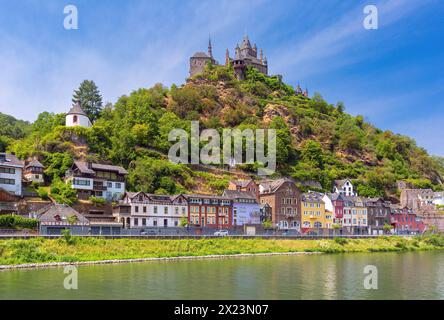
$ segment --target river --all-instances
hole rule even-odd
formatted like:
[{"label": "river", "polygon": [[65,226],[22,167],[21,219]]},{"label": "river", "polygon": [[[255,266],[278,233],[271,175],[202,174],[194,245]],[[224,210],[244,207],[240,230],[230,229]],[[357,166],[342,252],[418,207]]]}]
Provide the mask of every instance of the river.
[{"label": "river", "polygon": [[[78,290],[67,290],[63,287],[66,275],[63,268],[56,268],[0,271],[0,299],[182,299],[351,299],[444,299],[444,251],[427,252],[317,255],[278,256],[176,261],[157,261],[127,264],[78,266]],[[366,289],[364,285],[364,269],[368,264],[377,267],[377,289]]]}]

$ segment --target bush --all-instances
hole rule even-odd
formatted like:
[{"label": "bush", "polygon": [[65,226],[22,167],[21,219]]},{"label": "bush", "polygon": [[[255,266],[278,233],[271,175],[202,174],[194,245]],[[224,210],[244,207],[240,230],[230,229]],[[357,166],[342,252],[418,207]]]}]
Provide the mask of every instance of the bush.
[{"label": "bush", "polygon": [[73,242],[75,242],[73,237],[72,237],[70,229],[63,229],[61,233],[65,242],[70,245],[75,243]]},{"label": "bush", "polygon": [[428,236],[425,240],[425,242],[434,246],[443,247],[444,247],[444,236],[438,235],[436,234]]},{"label": "bush", "polygon": [[34,219],[24,218],[20,216],[16,215],[2,215],[4,216],[0,216],[0,227],[6,228],[19,229],[36,229],[38,225],[38,223],[37,219]]},{"label": "bush", "polygon": [[48,200],[49,199],[49,195],[47,189],[41,187],[37,189],[38,196],[42,199],[44,200]]},{"label": "bush", "polygon": [[106,202],[107,201],[103,198],[95,197],[96,196],[92,196],[89,198],[89,202],[90,201],[96,206],[103,206]]},{"label": "bush", "polygon": [[348,239],[344,238],[334,238],[334,242],[341,245],[346,245],[348,243]]}]

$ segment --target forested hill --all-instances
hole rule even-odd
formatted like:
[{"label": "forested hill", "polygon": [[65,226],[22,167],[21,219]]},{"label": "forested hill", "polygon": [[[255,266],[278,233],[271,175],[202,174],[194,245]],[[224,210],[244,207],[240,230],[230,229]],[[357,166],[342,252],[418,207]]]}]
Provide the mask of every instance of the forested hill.
[{"label": "forested hill", "polygon": [[[46,166],[49,179],[59,179],[71,164],[73,157],[122,165],[129,169],[129,189],[163,193],[175,193],[188,191],[219,192],[226,186],[231,175],[226,173],[204,172],[182,165],[171,164],[165,156],[169,149],[168,134],[172,128],[182,128],[189,131],[191,120],[199,120],[201,129],[208,128],[272,128],[277,129],[278,136],[277,147],[278,175],[289,175],[301,182],[319,181],[324,191],[330,191],[333,180],[348,177],[354,179],[359,194],[365,196],[396,196],[396,181],[405,179],[412,187],[429,187],[442,190],[443,160],[429,156],[425,150],[417,146],[414,140],[408,137],[381,130],[366,122],[362,116],[352,116],[346,113],[343,103],[329,104],[318,93],[309,98],[295,94],[295,90],[275,77],[267,77],[252,69],[248,69],[246,81],[237,81],[229,68],[218,66],[208,66],[205,73],[187,80],[184,85],[167,88],[160,84],[148,89],[140,89],[119,98],[115,104],[104,107],[91,129],[64,127],[64,114],[41,113],[36,122],[28,127],[26,123],[16,122],[17,130],[1,131],[3,147],[23,158],[35,155],[39,157]],[[253,176],[256,171],[256,165],[246,165],[238,168]]]}]

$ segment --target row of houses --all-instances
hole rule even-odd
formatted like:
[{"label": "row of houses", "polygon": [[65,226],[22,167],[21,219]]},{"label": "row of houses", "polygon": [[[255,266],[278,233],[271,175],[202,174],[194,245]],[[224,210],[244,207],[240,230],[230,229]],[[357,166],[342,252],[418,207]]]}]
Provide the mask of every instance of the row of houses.
[{"label": "row of houses", "polygon": [[[337,232],[351,234],[381,234],[387,231],[387,225],[391,225],[396,233],[415,233],[424,231],[426,227],[420,209],[439,206],[442,202],[442,194],[428,189],[406,189],[401,191],[401,204],[392,204],[381,198],[367,198],[358,196],[350,179],[336,180],[331,193],[301,192],[293,179],[285,178],[257,182],[250,180],[230,181],[227,189],[221,195],[198,195],[194,194],[168,195],[158,195],[141,192],[126,192],[126,177],[128,173],[123,167],[74,160],[72,167],[66,172],[65,181],[77,191],[78,198],[87,200],[91,197],[96,197],[117,203],[112,210],[111,222],[116,223],[124,229],[141,230],[147,228],[177,228],[185,224],[192,227],[212,229],[234,229],[249,226],[262,226],[266,221],[272,228],[298,233],[316,233]],[[19,197],[23,189],[22,185],[31,182],[44,183],[44,166],[36,159],[22,161],[10,154],[0,154],[0,188]]]},{"label": "row of houses", "polygon": [[125,228],[134,229],[179,227],[184,225],[201,228],[218,229],[234,229],[249,226],[262,226],[267,221],[271,228],[291,232],[304,234],[309,233],[321,234],[337,232],[347,234],[380,234],[387,233],[387,226],[391,226],[396,233],[421,233],[427,227],[412,209],[392,204],[381,198],[368,198],[336,192],[324,194],[316,192],[301,193],[294,180],[287,177],[275,180],[256,183],[252,180],[232,181],[222,195],[210,195],[184,194],[172,196],[148,194],[143,192],[133,193],[127,192],[122,200],[113,209],[114,216]]}]

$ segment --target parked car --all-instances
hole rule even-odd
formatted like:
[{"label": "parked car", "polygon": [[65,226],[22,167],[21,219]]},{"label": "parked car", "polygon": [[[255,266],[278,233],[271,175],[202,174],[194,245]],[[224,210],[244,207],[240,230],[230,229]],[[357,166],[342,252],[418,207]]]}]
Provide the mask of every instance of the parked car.
[{"label": "parked car", "polygon": [[220,230],[218,231],[217,231],[213,234],[216,236],[228,236],[229,234],[228,230]]}]

